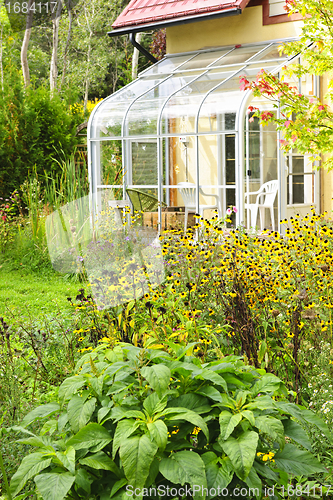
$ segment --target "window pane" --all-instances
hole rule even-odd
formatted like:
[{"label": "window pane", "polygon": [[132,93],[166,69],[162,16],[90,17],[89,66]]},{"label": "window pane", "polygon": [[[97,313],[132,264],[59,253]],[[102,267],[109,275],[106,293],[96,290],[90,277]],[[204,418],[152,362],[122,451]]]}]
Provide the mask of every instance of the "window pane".
[{"label": "window pane", "polygon": [[157,172],[157,141],[131,141],[132,176],[132,185],[156,185],[158,181]]}]

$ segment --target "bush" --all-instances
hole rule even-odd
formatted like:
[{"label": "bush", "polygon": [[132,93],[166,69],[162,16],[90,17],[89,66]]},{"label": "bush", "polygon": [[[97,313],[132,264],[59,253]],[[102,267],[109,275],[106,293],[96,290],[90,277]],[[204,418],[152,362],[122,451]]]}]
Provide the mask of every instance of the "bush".
[{"label": "bush", "polygon": [[[25,457],[11,481],[11,492],[15,498],[32,477],[35,483],[29,493],[38,491],[44,500],[70,498],[98,499],[127,498],[137,489],[134,497],[158,498],[158,493],[148,489],[160,487],[159,493],[167,488],[200,487],[195,496],[199,498],[217,499],[217,489],[229,488],[229,498],[234,498],[232,492],[235,487],[258,488],[249,498],[264,498],[266,487],[287,486],[288,474],[307,476],[326,471],[310,452],[311,444],[301,424],[312,423],[323,433],[330,436],[327,426],[312,412],[287,401],[287,392],[281,380],[274,375],[244,364],[240,357],[230,356],[203,364],[193,354],[194,344],[183,346],[169,345],[169,352],[156,349],[143,349],[127,344],[118,344],[112,348],[106,341],[93,351],[84,355],[77,365],[77,375],[67,378],[59,388],[58,401],[37,407],[25,417],[19,430],[29,434],[20,443],[37,447],[36,451]],[[40,419],[46,420],[38,436],[32,433],[26,427]],[[283,498],[275,489],[275,498]],[[291,445],[290,438],[301,446]],[[185,497],[181,492],[172,496]]]},{"label": "bush", "polygon": [[0,92],[0,160],[1,164],[0,183],[0,196],[6,197],[18,187],[26,179],[28,172],[33,170],[35,164],[37,168],[37,172],[43,174],[45,171],[53,175],[58,169],[57,161],[67,159],[78,141],[75,135],[77,124],[82,121],[80,115],[74,115],[69,110],[69,106],[56,94],[50,96],[49,90],[43,87],[35,88],[31,85],[28,89],[24,89],[20,76],[16,69],[6,68],[6,79],[4,92]]}]

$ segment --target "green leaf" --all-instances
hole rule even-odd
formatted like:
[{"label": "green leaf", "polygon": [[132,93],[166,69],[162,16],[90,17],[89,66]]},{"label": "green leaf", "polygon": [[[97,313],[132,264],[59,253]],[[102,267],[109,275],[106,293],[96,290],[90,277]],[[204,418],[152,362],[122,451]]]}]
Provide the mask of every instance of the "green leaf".
[{"label": "green leaf", "polygon": [[143,402],[143,406],[150,416],[153,416],[155,413],[160,412],[166,407],[167,403],[165,400],[160,400],[156,392],[154,392],[148,396]]},{"label": "green leaf", "polygon": [[98,423],[103,423],[103,420],[108,416],[111,411],[111,408],[109,407],[100,407],[97,413],[97,419]]},{"label": "green leaf", "polygon": [[198,414],[205,413],[209,413],[211,410],[211,406],[207,398],[196,393],[187,393],[175,398],[168,402],[168,407],[177,407],[186,409],[194,411]]},{"label": "green leaf", "polygon": [[271,397],[267,396],[258,396],[260,397],[256,397],[254,401],[244,406],[243,405],[243,409],[252,410],[258,409],[262,410],[271,409],[275,409],[275,402]]},{"label": "green leaf", "polygon": [[274,457],[275,462],[277,467],[282,470],[290,474],[306,476],[320,472],[325,472],[326,470],[312,454],[305,450],[301,450],[290,444],[286,444],[283,451],[278,452]]},{"label": "green leaf", "polygon": [[73,474],[75,474],[75,449],[71,446],[69,447],[68,447],[64,453],[56,451],[56,456],[63,466]]},{"label": "green leaf", "polygon": [[41,430],[40,429],[40,434],[41,436],[46,434],[47,432],[50,436],[51,435],[57,430],[58,422],[58,420],[54,419],[50,419],[52,420],[47,420],[44,424]]},{"label": "green leaf", "polygon": [[260,431],[265,433],[269,435],[272,439],[278,443],[281,450],[285,447],[285,441],[284,428],[282,422],[276,418],[271,416],[266,415],[264,416],[260,416],[255,419],[255,425]]},{"label": "green leaf", "polygon": [[39,406],[27,414],[24,418],[21,424],[22,428],[27,426],[31,423],[38,418],[43,418],[60,411],[60,405],[56,403],[50,403],[43,405]]},{"label": "green leaf", "polygon": [[252,426],[255,426],[255,420],[253,412],[249,410],[245,410],[241,412],[242,416],[248,420]]},{"label": "green leaf", "polygon": [[148,487],[155,483],[155,480],[159,472],[159,463],[160,463],[159,459],[155,456],[150,466],[149,474],[148,475],[145,486]]},{"label": "green leaf", "polygon": [[209,441],[209,431],[207,425],[201,416],[193,411],[182,408],[175,407],[173,408],[169,408],[163,412],[165,416],[171,413],[175,413],[175,415],[170,417],[169,415],[167,418],[168,422],[171,422],[181,420],[185,420],[200,428],[206,436],[207,441]]},{"label": "green leaf", "polygon": [[235,428],[240,422],[242,419],[242,414],[238,413],[234,415],[231,413],[227,411],[222,411],[219,417],[220,429],[220,437],[224,442],[230,436]]},{"label": "green leaf", "polygon": [[111,498],[117,493],[117,491],[127,484],[127,479],[125,478],[123,478],[119,480],[113,485],[110,495],[110,499]]},{"label": "green leaf", "polygon": [[142,489],[148,476],[151,464],[158,449],[157,445],[151,442],[147,435],[140,436],[142,437],[137,436],[128,438],[122,441],[119,452],[120,457],[124,470],[124,472],[129,484],[135,489],[136,488]]},{"label": "green leaf", "polygon": [[279,482],[279,476],[269,467],[265,465],[261,462],[256,461],[255,459],[253,466],[260,475],[261,476],[265,478],[269,479],[277,483]]},{"label": "green leaf", "polygon": [[209,490],[214,486],[216,477],[218,472],[218,467],[217,462],[218,458],[216,454],[213,452],[207,452],[200,456],[204,462],[206,475],[207,485],[208,490]]},{"label": "green leaf", "polygon": [[251,389],[252,394],[257,395],[258,393],[269,392],[273,392],[280,388],[281,380],[273,374],[269,373],[268,373],[264,375],[253,385],[252,390]]},{"label": "green leaf", "polygon": [[118,424],[114,435],[113,442],[113,446],[112,455],[113,459],[114,459],[118,450],[123,439],[130,437],[140,425],[140,421],[136,421],[132,419],[125,420],[121,420]]},{"label": "green leaf", "polygon": [[221,490],[227,487],[232,480],[234,472],[234,469],[231,461],[229,457],[225,457],[222,459],[220,459],[220,465],[217,476],[216,475],[215,483],[218,488],[219,486]]},{"label": "green leaf", "polygon": [[226,382],[222,376],[221,376],[217,373],[211,370],[207,369],[203,369],[203,370],[193,372],[193,377],[196,379],[201,379],[208,380],[219,386],[223,387],[224,391],[228,394],[228,387]]},{"label": "green leaf", "polygon": [[80,465],[85,465],[98,470],[108,470],[119,476],[119,471],[118,467],[111,458],[102,451],[100,451],[92,455],[87,456],[79,460]]},{"label": "green leaf", "polygon": [[[233,467],[229,458],[225,457],[219,460],[215,453],[211,452],[207,452],[201,456],[202,460],[204,461],[206,473],[207,485],[208,491],[213,487],[216,491],[218,487],[222,490],[228,486],[232,479],[234,472]],[[208,495],[207,499],[209,500],[216,497],[213,493],[212,495]]]},{"label": "green leaf", "polygon": [[65,473],[47,473],[41,474],[35,477],[34,480],[41,495],[44,500],[63,500],[67,494],[73,484],[75,480],[75,476],[67,472]]},{"label": "green leaf", "polygon": [[245,385],[244,383],[235,376],[229,373],[224,373],[223,377],[227,383],[228,384],[233,385],[237,387],[244,387]]},{"label": "green leaf", "polygon": [[39,436],[35,436],[31,437],[23,438],[16,441],[19,443],[26,444],[32,446],[44,449],[44,453],[46,451],[53,453],[54,453],[54,449],[51,445],[51,438],[48,436],[43,436],[37,437]]},{"label": "green leaf", "polygon": [[302,416],[305,421],[309,424],[314,425],[329,439],[331,440],[332,439],[332,435],[329,428],[325,422],[323,421],[321,417],[320,417],[311,410],[302,408]]},{"label": "green leaf", "polygon": [[64,401],[68,399],[79,389],[85,384],[85,378],[82,376],[73,376],[68,378],[60,385],[58,393],[58,396],[60,400]]},{"label": "green leaf", "polygon": [[289,414],[301,422],[302,422],[314,425],[329,439],[333,438],[332,437],[330,431],[326,423],[317,415],[312,411],[296,405],[292,403],[288,403],[281,401],[275,402],[275,407],[281,411],[281,412]]},{"label": "green leaf", "polygon": [[251,467],[249,474],[245,480],[245,482],[255,495],[256,499],[259,500],[262,498],[262,482],[259,477],[255,469]]},{"label": "green leaf", "polygon": [[282,423],[284,427],[284,431],[285,435],[292,439],[303,446],[305,448],[310,451],[311,451],[311,444],[306,432],[305,431],[299,424],[289,419],[283,419]]},{"label": "green leaf", "polygon": [[195,498],[203,498],[202,489],[207,488],[207,484],[205,470],[205,464],[199,455],[192,451],[180,451],[182,452],[173,453],[170,458],[165,458],[160,461],[160,471],[163,476],[172,483],[184,485],[185,483],[189,483],[192,487],[195,486],[200,487],[200,491],[193,491]]},{"label": "green leaf", "polygon": [[254,461],[259,437],[257,433],[253,431],[247,431],[240,435],[237,439],[230,437],[225,441],[219,440],[219,444],[230,459],[237,475],[240,479],[244,481],[248,475]]},{"label": "green leaf", "polygon": [[36,452],[24,457],[18,469],[14,475],[11,480],[10,487],[11,492],[14,497],[19,493],[26,483],[26,482],[51,464],[51,458],[45,458],[45,453]]},{"label": "green leaf", "polygon": [[207,397],[213,400],[213,401],[222,402],[222,399],[221,394],[215,387],[211,386],[204,386],[197,390],[196,393]]},{"label": "green leaf", "polygon": [[90,419],[95,409],[96,402],[96,398],[92,398],[86,401],[82,397],[78,395],[74,395],[71,399],[68,404],[68,419],[74,433],[76,433],[86,425]]},{"label": "green leaf", "polygon": [[99,424],[95,423],[90,423],[83,428],[74,436],[67,441],[67,446],[73,446],[75,450],[85,449],[86,448],[92,451],[97,452],[103,448],[112,441],[112,437],[108,431],[104,427]]},{"label": "green leaf", "polygon": [[160,450],[163,451],[167,443],[168,435],[168,429],[164,422],[161,420],[156,420],[156,421],[149,423],[147,423],[147,427],[149,431],[150,439],[155,442]]},{"label": "green leaf", "polygon": [[258,362],[261,363],[263,361],[265,354],[267,351],[267,343],[263,340],[260,344],[260,348],[258,354]]},{"label": "green leaf", "polygon": [[166,366],[162,364],[157,364],[152,366],[142,368],[141,371],[142,376],[146,379],[151,387],[155,390],[160,398],[166,390],[170,382],[171,374],[170,369]]},{"label": "green leaf", "polygon": [[75,482],[79,488],[83,489],[89,496],[91,490],[90,486],[93,480],[88,472],[83,468],[80,468],[76,471]]}]

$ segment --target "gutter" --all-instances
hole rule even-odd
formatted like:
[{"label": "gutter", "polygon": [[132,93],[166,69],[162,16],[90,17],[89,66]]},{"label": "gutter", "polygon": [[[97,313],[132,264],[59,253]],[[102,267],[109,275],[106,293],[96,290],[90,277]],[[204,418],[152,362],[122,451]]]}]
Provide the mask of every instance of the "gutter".
[{"label": "gutter", "polygon": [[153,22],[145,24],[128,26],[120,28],[116,28],[111,31],[107,33],[110,37],[117,36],[134,33],[142,32],[144,31],[161,29],[173,26],[208,20],[211,20],[223,17],[238,15],[242,13],[242,9],[238,8],[234,8],[226,11],[218,12],[211,12],[204,14],[199,14],[192,16],[184,17],[176,19],[175,18],[163,20],[159,22]]},{"label": "gutter", "polygon": [[137,42],[136,43],[135,37],[136,33],[134,32],[130,32],[129,35],[129,39],[133,46],[142,54],[149,60],[154,64],[158,62],[158,60],[151,54],[141,45]]}]

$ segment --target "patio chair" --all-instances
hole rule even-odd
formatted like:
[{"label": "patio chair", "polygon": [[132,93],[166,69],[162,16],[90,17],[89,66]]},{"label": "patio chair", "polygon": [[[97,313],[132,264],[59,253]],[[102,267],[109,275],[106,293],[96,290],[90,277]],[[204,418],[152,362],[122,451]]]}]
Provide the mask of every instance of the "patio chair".
[{"label": "patio chair", "polygon": [[[157,197],[136,189],[128,188],[126,191],[129,197],[134,211],[143,212],[153,212],[158,210],[159,202]],[[161,202],[162,207],[167,207],[167,203]]]},{"label": "patio chair", "polygon": [[[183,199],[185,207],[185,215],[184,232],[187,229],[188,213],[197,213],[196,204],[196,185],[193,183],[185,182],[181,182],[176,185],[179,187],[179,191]],[[199,191],[201,195],[206,196],[214,197],[216,199],[216,203],[212,205],[199,205],[199,215],[202,216],[205,209],[217,209],[220,218],[221,216],[221,212],[219,202],[219,196],[212,194],[204,193],[202,189],[199,186]]]},{"label": "patio chair", "polygon": [[[260,217],[260,225],[262,231],[264,228],[264,221],[265,209],[269,209],[273,231],[275,231],[274,207],[274,203],[278,190],[278,180],[271,180],[262,185],[258,191],[245,193],[245,209],[250,210],[250,226],[255,228],[257,219],[258,211],[259,209]],[[249,203],[249,199],[246,201],[247,196],[248,197],[252,195],[257,195],[255,203]]]},{"label": "patio chair", "polygon": [[122,215],[124,216],[127,208],[131,209],[131,203],[127,200],[109,200],[108,203],[109,207],[113,210],[114,210],[115,218],[118,224],[122,224]]}]

